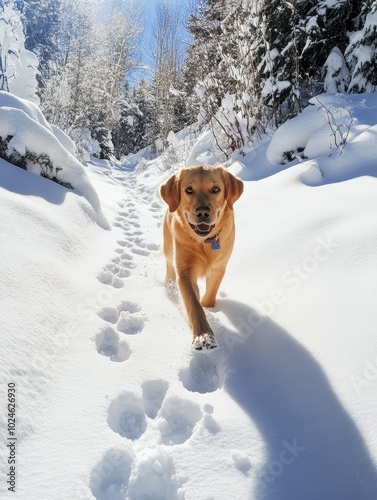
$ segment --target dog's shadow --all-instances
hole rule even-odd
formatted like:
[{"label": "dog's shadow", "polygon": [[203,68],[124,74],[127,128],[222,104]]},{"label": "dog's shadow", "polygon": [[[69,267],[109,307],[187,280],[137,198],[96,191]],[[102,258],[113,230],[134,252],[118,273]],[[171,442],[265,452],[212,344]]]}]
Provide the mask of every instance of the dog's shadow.
[{"label": "dog's shadow", "polygon": [[219,310],[225,314],[238,333],[232,332],[223,326],[216,335],[223,350],[225,370],[223,387],[248,415],[261,434],[267,453],[264,465],[257,473],[258,487],[249,494],[251,499],[284,500],[365,500],[377,498],[377,487],[376,470],[359,430],[334,392],[321,366],[306,349],[279,326],[267,318],[260,318],[248,305],[222,298],[217,304]]}]

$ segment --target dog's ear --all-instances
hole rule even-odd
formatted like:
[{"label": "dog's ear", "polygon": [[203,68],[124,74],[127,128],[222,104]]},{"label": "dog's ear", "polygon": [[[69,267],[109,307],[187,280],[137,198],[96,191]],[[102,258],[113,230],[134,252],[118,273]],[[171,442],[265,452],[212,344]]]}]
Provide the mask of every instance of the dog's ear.
[{"label": "dog's ear", "polygon": [[244,186],[242,181],[227,171],[225,171],[226,181],[225,183],[226,187],[226,193],[227,203],[229,208],[233,210],[233,206],[234,202],[238,200],[238,198],[242,195]]},{"label": "dog's ear", "polygon": [[178,207],[180,202],[180,184],[178,176],[174,174],[168,178],[166,182],[161,185],[160,190],[160,194],[163,200],[168,204],[170,212],[174,212]]}]

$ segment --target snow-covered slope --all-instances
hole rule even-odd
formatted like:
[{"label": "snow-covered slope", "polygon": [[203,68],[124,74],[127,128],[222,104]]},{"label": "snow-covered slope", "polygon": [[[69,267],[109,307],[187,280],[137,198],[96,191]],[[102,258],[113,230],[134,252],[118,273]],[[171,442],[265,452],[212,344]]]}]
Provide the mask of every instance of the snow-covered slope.
[{"label": "snow-covered slope", "polygon": [[[4,91],[0,91],[0,145],[2,149],[0,157],[16,164],[23,158],[24,168],[37,175],[43,175],[51,179],[57,180],[64,185],[69,185],[77,194],[85,197],[90,203],[92,207],[92,215],[103,228],[108,229],[108,223],[104,217],[101,208],[100,201],[82,165],[74,155],[74,145],[64,132],[55,127],[49,125],[38,106],[29,100],[23,99]],[[18,161],[10,161],[13,157]]]},{"label": "snow-covered slope", "polygon": [[[377,184],[373,159],[375,140],[373,112],[377,103],[376,95],[332,99],[349,109],[355,119],[344,152],[329,157],[323,149],[324,123],[305,135],[302,115],[286,125],[286,135],[279,130],[269,145],[269,156],[304,148],[307,158],[282,167],[267,162],[265,144],[229,167],[245,179],[245,192],[235,206],[237,230],[236,244],[215,309],[207,312],[221,348],[206,355],[190,352],[190,334],[178,297],[168,297],[163,285],[165,263],[161,251],[161,222],[165,208],[158,196],[158,187],[167,174],[147,162],[143,171],[128,169],[131,159],[122,166],[103,162],[86,167],[113,231],[104,231],[87,214],[88,202],[71,191],[2,162],[0,166],[1,237],[0,310],[1,334],[0,375],[3,410],[0,416],[2,443],[0,450],[0,497],[34,500],[132,499],[241,500],[371,500],[377,497],[377,430],[375,425],[377,384],[376,296],[377,290]],[[8,460],[12,452],[6,403],[8,384],[16,384],[16,493],[7,491]],[[200,161],[200,141],[195,147],[195,161]],[[307,139],[293,144],[298,135]]]}]

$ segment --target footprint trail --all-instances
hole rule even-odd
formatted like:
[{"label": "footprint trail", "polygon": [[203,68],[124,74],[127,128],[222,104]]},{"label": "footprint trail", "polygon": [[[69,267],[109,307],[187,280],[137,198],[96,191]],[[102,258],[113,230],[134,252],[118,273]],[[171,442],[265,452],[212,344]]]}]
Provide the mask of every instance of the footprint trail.
[{"label": "footprint trail", "polygon": [[[172,381],[160,377],[141,380],[138,390],[129,390],[126,373],[119,372],[119,386],[108,402],[104,424],[108,425],[108,430],[120,439],[117,447],[110,447],[94,464],[90,474],[89,487],[96,500],[155,499],[174,500],[183,497],[179,491],[188,479],[177,472],[179,450],[190,450],[203,435],[215,437],[222,431],[215,418],[213,406],[207,402],[206,396],[220,389],[222,384],[218,355],[190,355],[185,357],[185,365],[176,371]],[[149,283],[145,278],[151,272],[153,261],[161,246],[150,238],[143,219],[148,212],[148,220],[160,227],[165,207],[151,195],[137,188],[134,174],[130,172],[124,175],[123,182],[125,197],[119,204],[119,211],[114,220],[114,228],[117,232],[116,247],[112,256],[97,277],[98,282],[112,292],[113,302],[95,311],[103,324],[93,339],[98,355],[110,359],[109,368],[127,367],[135,355],[141,353],[146,328],[150,327],[151,317],[143,311],[143,295],[137,294],[139,301],[135,299],[135,283],[139,287]],[[160,283],[158,292],[165,293],[164,286]],[[159,267],[165,265],[160,255]]]}]

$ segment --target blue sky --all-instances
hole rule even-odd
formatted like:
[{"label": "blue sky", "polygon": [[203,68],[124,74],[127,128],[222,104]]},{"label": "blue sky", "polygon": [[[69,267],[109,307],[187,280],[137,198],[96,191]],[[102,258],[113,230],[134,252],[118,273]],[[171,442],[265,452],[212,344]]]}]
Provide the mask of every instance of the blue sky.
[{"label": "blue sky", "polygon": [[[144,64],[149,67],[153,67],[153,60],[150,53],[153,40],[154,22],[155,20],[156,10],[155,10],[160,0],[139,0],[137,4],[141,7],[142,11],[143,21],[145,31],[143,36],[142,45],[143,43],[142,52],[142,59]],[[187,31],[185,29],[185,22],[187,15],[187,6],[193,0],[170,0],[171,4],[182,8],[178,11],[180,12],[181,20],[180,26],[181,32],[181,38],[187,42],[189,38]],[[136,81],[142,78],[148,79],[152,73],[147,69],[146,71],[136,72],[135,77]]]}]

